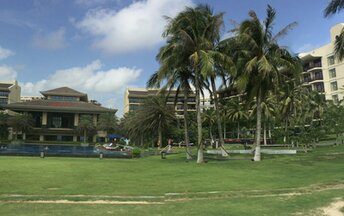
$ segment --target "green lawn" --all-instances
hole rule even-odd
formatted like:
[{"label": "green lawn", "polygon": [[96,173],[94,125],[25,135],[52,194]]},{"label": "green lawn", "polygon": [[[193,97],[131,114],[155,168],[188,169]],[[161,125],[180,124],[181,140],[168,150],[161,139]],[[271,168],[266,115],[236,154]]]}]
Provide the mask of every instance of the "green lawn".
[{"label": "green lawn", "polygon": [[[289,156],[263,156],[263,162],[252,162],[248,160],[210,161],[206,164],[198,165],[194,161],[185,163],[184,154],[168,155],[166,161],[157,156],[138,159],[114,159],[74,158],[4,157],[0,157],[0,215],[178,215],[294,215],[298,213],[302,215],[313,215],[318,212],[317,208],[327,206],[335,199],[344,199],[344,146],[317,148],[312,152]],[[53,203],[53,201],[61,202],[65,199],[65,203]],[[107,204],[101,204],[99,200],[103,200]],[[129,200],[135,203],[128,204]]]}]

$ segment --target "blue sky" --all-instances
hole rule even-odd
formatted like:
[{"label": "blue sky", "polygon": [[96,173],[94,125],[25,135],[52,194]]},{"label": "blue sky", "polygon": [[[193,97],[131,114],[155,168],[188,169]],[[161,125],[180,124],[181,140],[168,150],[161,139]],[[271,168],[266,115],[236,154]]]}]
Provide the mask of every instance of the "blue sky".
[{"label": "blue sky", "polygon": [[225,23],[224,36],[233,27],[233,20],[238,23],[248,17],[248,10],[254,10],[263,20],[267,4],[271,5],[277,10],[276,31],[295,20],[299,24],[279,43],[288,47],[293,53],[304,52],[322,46],[330,41],[329,30],[331,26],[343,21],[343,14],[338,14],[326,19],[323,16],[323,9],[329,4],[327,0],[198,0],[88,0],[0,0],[1,5],[0,12],[0,80],[18,80],[22,87],[22,95],[38,95],[40,91],[63,86],[68,86],[89,94],[90,98],[98,100],[105,106],[118,109],[119,117],[123,112],[123,99],[125,87],[144,87],[148,78],[159,66],[155,60],[159,47],[165,44],[161,34],[165,25],[164,15],[173,16],[188,6],[192,6],[202,3],[207,3],[212,7],[215,13],[225,12]]}]

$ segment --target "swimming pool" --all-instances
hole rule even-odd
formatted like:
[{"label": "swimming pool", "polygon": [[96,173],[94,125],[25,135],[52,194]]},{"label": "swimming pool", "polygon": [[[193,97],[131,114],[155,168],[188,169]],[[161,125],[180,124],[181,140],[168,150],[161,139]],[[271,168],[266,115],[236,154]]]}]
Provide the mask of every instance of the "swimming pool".
[{"label": "swimming pool", "polygon": [[29,144],[0,144],[0,155],[14,155],[37,156],[42,156],[46,157],[53,156],[59,156],[82,157],[99,157],[101,156],[107,158],[131,158],[131,153],[123,151],[101,151],[93,146],[87,146],[65,145]]}]

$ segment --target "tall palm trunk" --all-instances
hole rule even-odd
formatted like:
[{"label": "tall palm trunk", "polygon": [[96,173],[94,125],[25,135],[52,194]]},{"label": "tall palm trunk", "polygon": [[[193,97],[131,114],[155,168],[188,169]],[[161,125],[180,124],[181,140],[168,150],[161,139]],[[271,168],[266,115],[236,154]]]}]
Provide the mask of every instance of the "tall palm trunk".
[{"label": "tall palm trunk", "polygon": [[159,119],[158,130],[158,148],[159,150],[162,146],[162,130],[161,123],[161,119]]},{"label": "tall palm trunk", "polygon": [[[218,131],[220,146],[223,147],[224,145],[224,140],[222,134],[222,127],[220,115],[218,103],[218,99],[216,91],[216,86],[214,77],[213,76],[210,78],[211,80],[212,89],[213,93],[214,101],[216,117],[218,129]],[[227,156],[229,155],[225,155],[223,156]]]},{"label": "tall palm trunk", "polygon": [[284,136],[284,139],[283,140],[284,144],[286,144],[288,136],[288,115],[285,120],[285,126],[284,131],[285,129],[284,134],[285,132]]},{"label": "tall palm trunk", "polygon": [[83,133],[84,139],[84,143],[86,143],[86,138],[87,140],[86,135],[86,130],[84,130]]},{"label": "tall palm trunk", "polygon": [[191,160],[192,159],[191,152],[189,144],[188,126],[188,114],[187,109],[188,109],[187,105],[188,97],[188,90],[186,89],[184,89],[184,111],[184,134],[185,138],[186,152],[186,156],[187,160]]},{"label": "tall palm trunk", "polygon": [[263,133],[264,145],[267,145],[267,137],[266,134],[267,136],[266,131],[267,133],[266,128],[266,123],[264,120],[263,127]]},{"label": "tall palm trunk", "polygon": [[203,147],[202,132],[202,121],[201,117],[200,100],[200,90],[199,75],[196,70],[195,82],[196,96],[196,106],[197,118],[197,122],[198,140],[198,150],[197,159],[197,163],[204,163]]},{"label": "tall palm trunk", "polygon": [[259,88],[257,94],[257,114],[256,130],[255,145],[256,145],[255,149],[254,156],[253,160],[256,161],[260,161],[261,159],[261,148],[260,144],[261,128],[262,111],[261,102],[262,98],[261,92],[261,88]]},{"label": "tall palm trunk", "polygon": [[240,139],[240,123],[238,119],[237,128],[237,139]]}]

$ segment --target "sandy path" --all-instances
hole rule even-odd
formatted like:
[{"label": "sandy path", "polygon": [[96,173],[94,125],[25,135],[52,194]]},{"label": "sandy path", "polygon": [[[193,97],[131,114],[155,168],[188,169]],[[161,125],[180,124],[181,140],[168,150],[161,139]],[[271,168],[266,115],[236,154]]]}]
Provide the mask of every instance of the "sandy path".
[{"label": "sandy path", "polygon": [[333,202],[328,206],[321,209],[324,213],[327,216],[344,216],[344,215],[341,211],[342,208],[344,208],[344,200],[338,200],[334,202]]}]

